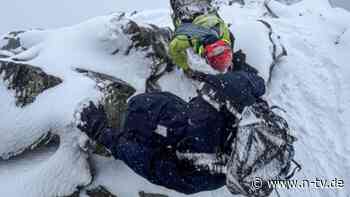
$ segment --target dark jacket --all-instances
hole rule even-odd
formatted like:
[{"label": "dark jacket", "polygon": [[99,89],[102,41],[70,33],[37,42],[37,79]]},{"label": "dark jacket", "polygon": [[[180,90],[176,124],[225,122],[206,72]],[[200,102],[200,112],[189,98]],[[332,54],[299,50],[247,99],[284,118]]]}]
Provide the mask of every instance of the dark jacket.
[{"label": "dark jacket", "polygon": [[[230,152],[227,148],[222,146],[232,131],[231,125],[235,118],[226,110],[218,110],[209,104],[200,96],[194,98],[188,103],[175,95],[168,92],[160,92],[158,93],[149,93],[137,95],[130,100],[128,104],[128,110],[122,134],[117,137],[106,137],[106,142],[103,143],[110,149],[115,157],[125,162],[131,169],[151,182],[183,193],[188,194],[217,189],[225,185],[226,176],[210,174],[206,171],[202,171],[194,168],[182,161],[179,161],[175,153],[176,149],[185,147],[177,147],[185,145],[190,152],[199,153],[216,153],[218,150]],[[262,95],[255,95],[256,92],[265,93],[255,89],[265,85],[261,84],[257,86],[249,84],[251,79],[259,83],[263,83],[263,80],[254,73],[242,74],[250,79],[241,82],[230,80],[233,89],[238,84],[245,87],[236,87],[241,90],[243,89],[258,97]],[[156,132],[158,125],[167,128],[166,136]],[[234,77],[234,79],[240,79],[240,77]],[[184,141],[192,142],[186,144]]]}]

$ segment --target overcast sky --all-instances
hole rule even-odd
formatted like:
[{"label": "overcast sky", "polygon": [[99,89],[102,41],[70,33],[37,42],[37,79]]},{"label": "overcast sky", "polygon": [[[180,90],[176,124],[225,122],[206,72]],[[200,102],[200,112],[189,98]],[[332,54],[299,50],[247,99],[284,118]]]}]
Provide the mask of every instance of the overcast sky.
[{"label": "overcast sky", "polygon": [[[76,24],[92,17],[106,14],[117,11],[129,11],[149,9],[165,8],[169,8],[169,0],[1,0],[0,15],[0,35],[1,35],[9,31],[36,28],[53,28]],[[332,0],[335,5],[346,6],[350,11],[350,0]]]},{"label": "overcast sky", "polygon": [[103,15],[118,11],[128,11],[163,8],[167,8],[169,0],[1,0],[0,7],[0,34],[2,34],[13,30],[33,28],[52,28],[75,24],[95,16]]},{"label": "overcast sky", "polygon": [[333,6],[337,6],[345,8],[348,10],[350,10],[350,0],[330,0],[330,2],[331,2]]}]

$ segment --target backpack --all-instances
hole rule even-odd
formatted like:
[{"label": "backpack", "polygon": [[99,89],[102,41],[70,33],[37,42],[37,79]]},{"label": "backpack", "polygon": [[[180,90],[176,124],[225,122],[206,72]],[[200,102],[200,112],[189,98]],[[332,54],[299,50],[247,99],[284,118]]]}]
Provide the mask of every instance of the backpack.
[{"label": "backpack", "polygon": [[268,186],[268,180],[286,180],[293,176],[297,169],[291,170],[292,163],[295,163],[300,171],[301,167],[293,159],[295,153],[293,144],[297,139],[290,134],[290,130],[288,124],[285,119],[278,115],[272,110],[277,108],[270,108],[265,101],[254,103],[252,106],[246,107],[241,115],[241,119],[238,124],[238,128],[237,133],[232,142],[232,152],[229,160],[226,166],[226,186],[232,194],[241,194],[246,196],[259,197],[269,196],[274,189]]},{"label": "backpack", "polygon": [[210,44],[220,39],[221,39],[220,31],[218,26],[213,26],[215,27],[208,28],[198,25],[191,23],[182,23],[176,30],[175,32],[175,36],[183,35],[187,37],[190,44],[193,48],[191,40],[193,38],[199,39],[197,40],[202,44],[207,45],[205,44]]}]

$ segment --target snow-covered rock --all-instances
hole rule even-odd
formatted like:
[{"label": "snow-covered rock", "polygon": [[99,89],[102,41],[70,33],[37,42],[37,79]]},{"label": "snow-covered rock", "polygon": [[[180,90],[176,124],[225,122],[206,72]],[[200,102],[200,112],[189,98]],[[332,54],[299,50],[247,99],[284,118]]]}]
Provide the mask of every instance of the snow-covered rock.
[{"label": "snow-covered rock", "polygon": [[7,61],[0,61],[0,72],[2,79],[6,82],[8,90],[13,90],[16,98],[16,105],[22,107],[23,107],[35,101],[35,98],[41,93],[48,89],[58,85],[63,82],[62,80],[54,76],[46,74],[42,69],[29,65]]},{"label": "snow-covered rock", "polygon": [[0,161],[0,172],[1,176],[0,183],[0,195],[3,196],[58,196],[66,196],[76,191],[81,187],[86,186],[91,183],[92,179],[91,170],[88,161],[88,155],[83,149],[88,140],[87,136],[77,131],[72,126],[68,126],[61,130],[60,146],[51,148],[44,151],[40,150],[24,157],[20,157],[7,161]]},{"label": "snow-covered rock", "polygon": [[8,57],[20,52],[24,51],[25,49],[22,45],[20,40],[19,35],[24,33],[24,31],[17,31],[15,32],[11,32],[4,36],[3,37],[0,41],[0,57]]},{"label": "snow-covered rock", "polygon": [[[147,25],[141,26],[120,14],[116,14],[89,21],[71,28],[66,28],[56,31],[21,32],[13,35],[15,44],[6,44],[8,35],[1,40],[5,43],[3,49],[9,55],[0,60],[1,76],[0,84],[2,103],[0,111],[3,115],[0,121],[0,157],[5,160],[23,153],[27,153],[21,157],[25,157],[29,151],[49,142],[52,136],[57,136],[61,139],[57,150],[38,166],[38,173],[33,171],[27,175],[20,174],[7,184],[0,184],[0,195],[24,196],[25,192],[29,196],[67,196],[90,183],[92,178],[86,152],[86,136],[76,129],[74,125],[82,105],[88,101],[100,102],[106,110],[110,126],[119,128],[125,111],[127,99],[137,91],[142,93],[146,88],[146,80],[156,84],[157,79],[149,78],[161,71],[166,65],[169,60],[166,53],[171,34],[170,29]],[[24,188],[16,190],[8,185],[23,178],[18,188]],[[13,52],[14,47],[24,49],[18,53]],[[123,73],[123,75],[112,75],[109,71]],[[90,32],[94,30],[94,34],[87,35],[81,32]],[[36,183],[36,187],[31,187],[30,183]],[[63,186],[58,186],[60,182],[64,182]],[[70,43],[71,49],[67,45],[70,38]],[[88,56],[97,53],[96,57]],[[45,62],[52,66],[45,66]],[[5,190],[2,186],[8,186]],[[56,178],[55,182],[50,180]]]}]

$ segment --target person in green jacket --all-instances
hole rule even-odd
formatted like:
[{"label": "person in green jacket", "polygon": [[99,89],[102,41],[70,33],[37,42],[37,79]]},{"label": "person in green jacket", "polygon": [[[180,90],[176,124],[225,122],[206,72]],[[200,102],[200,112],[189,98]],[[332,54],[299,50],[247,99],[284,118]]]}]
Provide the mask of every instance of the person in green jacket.
[{"label": "person in green jacket", "polygon": [[224,72],[233,67],[232,59],[233,57],[233,37],[226,23],[219,17],[215,11],[213,11],[209,3],[203,0],[193,0],[189,3],[185,4],[181,4],[181,0],[171,0],[171,5],[173,9],[173,17],[175,28],[175,34],[169,46],[169,53],[173,63],[180,67],[186,75],[192,78],[196,78],[195,73],[191,68],[188,61],[188,49],[192,50],[195,53],[206,59],[207,63],[214,69],[220,72]]}]

